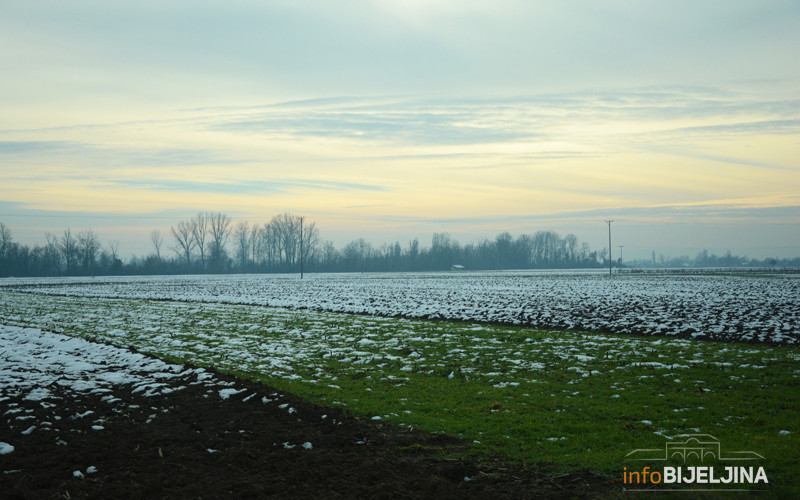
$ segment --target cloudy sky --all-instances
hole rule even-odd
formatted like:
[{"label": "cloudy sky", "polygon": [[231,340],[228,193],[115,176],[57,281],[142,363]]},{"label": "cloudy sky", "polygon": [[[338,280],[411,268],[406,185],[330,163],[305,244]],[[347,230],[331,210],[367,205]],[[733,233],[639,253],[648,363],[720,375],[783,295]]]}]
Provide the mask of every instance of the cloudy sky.
[{"label": "cloudy sky", "polygon": [[606,219],[614,219],[615,246],[624,244],[626,256],[695,254],[699,249],[759,256],[800,256],[800,2],[787,1],[472,1],[468,0],[208,1],[0,0],[0,218],[24,244],[44,243],[44,233],[93,228],[103,240],[120,240],[122,254],[148,252],[148,232],[168,227],[200,211],[225,211],[234,219],[260,223],[285,210],[316,221],[322,237],[340,245],[362,236],[376,244],[417,237],[427,245],[433,232],[446,231],[464,243],[508,230],[514,235],[546,228],[574,234],[597,249],[607,245]]}]

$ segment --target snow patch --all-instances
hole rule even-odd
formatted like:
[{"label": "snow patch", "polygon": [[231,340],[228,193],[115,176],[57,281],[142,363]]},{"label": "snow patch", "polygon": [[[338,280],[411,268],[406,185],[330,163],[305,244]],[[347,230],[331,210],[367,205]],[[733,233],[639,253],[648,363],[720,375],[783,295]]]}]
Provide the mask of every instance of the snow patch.
[{"label": "snow patch", "polygon": [[229,388],[227,389],[223,389],[219,391],[219,395],[221,399],[226,400],[230,398],[230,397],[234,395],[245,391],[247,389],[233,389]]}]

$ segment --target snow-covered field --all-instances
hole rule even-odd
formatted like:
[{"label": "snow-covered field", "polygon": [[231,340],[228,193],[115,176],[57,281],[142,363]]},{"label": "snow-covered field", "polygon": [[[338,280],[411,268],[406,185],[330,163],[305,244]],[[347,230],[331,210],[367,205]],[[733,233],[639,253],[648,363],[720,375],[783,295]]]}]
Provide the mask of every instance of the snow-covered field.
[{"label": "snow-covered field", "polygon": [[30,328],[0,325],[0,403],[22,395],[25,400],[37,402],[46,412],[39,412],[39,420],[28,411],[3,403],[3,418],[24,435],[34,432],[51,432],[57,444],[68,445],[69,422],[79,419],[94,420],[92,430],[103,431],[103,422],[92,417],[93,411],[65,414],[62,404],[66,398],[86,394],[99,395],[103,402],[114,407],[116,412],[124,412],[127,402],[112,395],[115,389],[126,386],[132,392],[150,396],[172,392],[163,381],[173,378],[192,379],[194,383],[207,384],[212,387],[222,384],[214,379],[211,374],[202,369],[189,369],[115,347]]},{"label": "snow-covered field", "polygon": [[[71,400],[84,395],[96,395],[105,406],[103,414],[125,415],[134,407],[124,394],[138,394],[147,398],[187,389],[185,384],[198,385],[207,388],[207,394],[225,400],[242,391],[230,387],[234,383],[222,381],[207,370],[169,363],[121,348],[33,328],[0,325],[0,415],[12,431],[21,436],[44,432],[50,434],[56,446],[68,446],[73,439],[80,439],[81,430],[74,429],[76,421],[91,421],[91,432],[103,432],[105,422],[98,408],[75,410]],[[145,423],[149,423],[170,409],[150,405],[147,412],[153,412]],[[0,442],[0,455],[15,452],[15,443]],[[36,404],[37,409],[25,408],[11,401],[20,399]],[[86,474],[94,472],[91,466]]]},{"label": "snow-covered field", "polygon": [[800,279],[796,276],[607,276],[595,273],[506,272],[502,273],[358,274],[308,275],[303,280],[287,275],[245,275],[4,280],[0,285],[7,289],[35,293],[72,296],[129,298],[244,304],[397,317],[456,320],[530,326],[545,328],[673,336],[719,340],[789,344],[800,344]]}]

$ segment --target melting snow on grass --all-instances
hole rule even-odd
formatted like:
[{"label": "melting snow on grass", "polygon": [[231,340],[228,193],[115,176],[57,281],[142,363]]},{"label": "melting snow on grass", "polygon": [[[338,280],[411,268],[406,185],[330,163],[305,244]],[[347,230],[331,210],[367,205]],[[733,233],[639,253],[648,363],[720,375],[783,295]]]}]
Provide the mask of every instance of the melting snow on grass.
[{"label": "melting snow on grass", "polygon": [[[770,359],[759,346],[731,349],[725,343],[699,343],[689,339],[665,339],[535,330],[465,323],[427,321],[224,304],[69,297],[6,293],[0,309],[0,316],[42,328],[63,330],[76,335],[198,365],[251,373],[271,379],[295,380],[305,384],[337,389],[339,381],[363,380],[367,392],[380,383],[402,388],[413,375],[438,376],[454,384],[466,381],[482,383],[499,390],[537,390],[538,379],[556,376],[574,388],[563,396],[568,399],[580,394],[580,387],[600,377],[609,377],[646,380],[656,374],[678,386],[708,392],[707,385],[692,379],[691,371],[696,365],[728,371],[731,377],[755,378]],[[147,396],[164,390],[163,379],[184,369],[106,345],[91,344],[90,356],[85,356],[86,341],[58,335],[43,335],[39,330],[5,327],[2,334],[25,341],[6,340],[18,346],[4,354],[3,379],[15,391],[26,391],[27,397],[48,401],[50,383],[81,391],[103,390],[110,384],[126,383]],[[57,367],[69,376],[48,375],[48,369],[38,369],[34,378],[22,374],[34,367],[24,365],[32,358]],[[224,386],[217,390],[223,400],[241,392]],[[611,385],[607,398],[619,398],[621,387]],[[402,401],[403,411],[414,412],[413,401]],[[201,371],[195,374],[199,381],[212,375]],[[291,414],[294,410],[284,403],[280,406]]]},{"label": "melting snow on grass", "polygon": [[[17,430],[22,437],[37,432],[52,432],[57,445],[69,444],[58,433],[70,432],[69,423],[93,418],[93,410],[76,413],[73,410],[62,410],[62,404],[68,408],[70,396],[85,394],[99,395],[118,412],[124,412],[126,402],[106,395],[122,385],[147,396],[169,393],[163,381],[175,377],[215,387],[225,383],[213,379],[206,370],[168,363],[120,348],[32,328],[0,325],[0,401],[18,397],[38,402],[43,411],[37,411],[36,416],[29,415],[30,411],[12,407],[5,409],[3,415],[12,430]],[[2,442],[0,446],[0,455],[10,453],[14,450],[13,444]],[[100,433],[105,429],[102,420],[96,420],[89,428]],[[85,474],[93,474],[97,468],[90,467]],[[60,430],[53,428],[52,422],[58,422]],[[83,477],[83,473],[76,471],[75,477]]]}]

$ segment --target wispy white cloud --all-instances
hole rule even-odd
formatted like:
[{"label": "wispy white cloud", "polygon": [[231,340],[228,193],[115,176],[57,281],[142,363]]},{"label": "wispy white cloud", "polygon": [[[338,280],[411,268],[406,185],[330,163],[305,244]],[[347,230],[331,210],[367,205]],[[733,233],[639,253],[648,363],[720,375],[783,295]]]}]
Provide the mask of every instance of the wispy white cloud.
[{"label": "wispy white cloud", "polygon": [[304,179],[285,179],[269,181],[252,181],[240,182],[236,181],[220,182],[195,182],[187,180],[165,180],[153,179],[151,180],[113,180],[109,182],[123,187],[142,188],[150,190],[173,192],[186,192],[216,194],[225,193],[244,194],[289,193],[300,190],[345,191],[363,190],[370,191],[386,191],[384,187],[374,185],[358,183],[316,181]]},{"label": "wispy white cloud", "polygon": [[120,147],[74,141],[53,141],[0,141],[0,158],[5,157],[6,161],[29,162],[50,162],[54,159],[72,158],[78,160],[86,167],[101,166],[105,168],[117,166],[186,166],[216,164],[221,165],[246,162],[250,160],[235,158],[231,151],[213,150],[202,148],[187,149],[171,148],[160,149]]},{"label": "wispy white cloud", "polygon": [[705,160],[730,165],[738,165],[763,169],[796,172],[800,173],[800,165],[782,165],[750,160],[746,159],[691,151],[686,149],[682,150],[672,150],[665,148],[659,148],[651,147],[642,149],[661,154],[693,159]]}]

